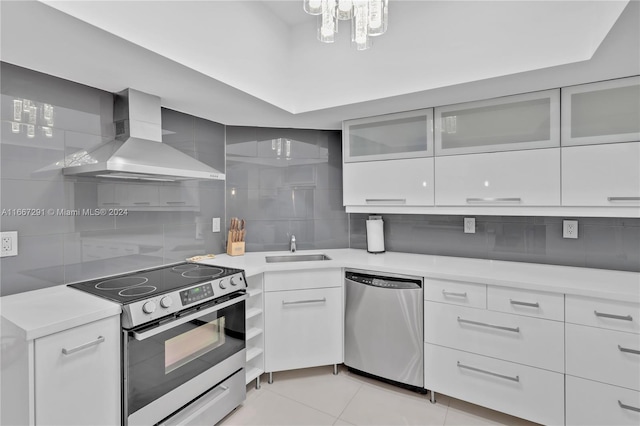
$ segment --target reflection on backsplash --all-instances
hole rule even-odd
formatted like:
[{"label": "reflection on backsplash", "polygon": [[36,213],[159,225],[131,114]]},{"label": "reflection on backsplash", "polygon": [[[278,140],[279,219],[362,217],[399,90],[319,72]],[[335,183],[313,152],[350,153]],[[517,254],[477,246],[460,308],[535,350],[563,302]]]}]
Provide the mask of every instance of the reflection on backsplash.
[{"label": "reflection on backsplash", "polygon": [[[73,152],[90,149],[113,138],[113,94],[1,62],[2,81],[0,161],[1,187],[0,207],[4,209],[41,209],[45,214],[37,216],[4,215],[1,219],[2,230],[19,231],[19,255],[0,259],[0,296],[176,262],[197,254],[224,252],[223,233],[212,233],[211,217],[225,218],[225,181],[190,181],[178,183],[135,183],[102,179],[63,176],[59,167],[52,167]],[[221,171],[225,169],[224,125],[170,110],[162,109],[163,142],[180,150]],[[35,107],[36,126],[51,128],[51,133],[36,131],[33,137],[25,131],[14,132],[18,116],[14,100],[27,100],[30,111]],[[23,124],[32,119],[26,111],[19,118]]]},{"label": "reflection on backsplash", "polygon": [[[640,219],[596,218],[578,218],[580,229],[580,239],[562,239],[562,217],[522,217],[476,216],[476,234],[463,234],[463,216],[391,215],[383,215],[385,229],[385,248],[389,251],[512,261],[609,269],[640,272]],[[366,231],[365,226],[366,214],[350,214],[350,247],[366,249]]]},{"label": "reflection on backsplash", "polygon": [[298,249],[343,248],[348,246],[348,217],[342,205],[342,175],[341,136],[339,131],[237,127],[227,126],[227,212],[230,217],[236,216],[247,218],[247,230],[246,251],[288,250],[290,236],[295,235]]}]

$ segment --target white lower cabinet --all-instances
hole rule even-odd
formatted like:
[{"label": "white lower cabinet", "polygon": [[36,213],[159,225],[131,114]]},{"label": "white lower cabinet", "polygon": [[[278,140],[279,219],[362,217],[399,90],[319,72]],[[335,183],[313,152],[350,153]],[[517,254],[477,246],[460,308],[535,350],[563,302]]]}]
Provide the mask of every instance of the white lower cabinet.
[{"label": "white lower cabinet", "polygon": [[566,324],[566,373],[572,375],[628,388],[640,391],[640,334],[613,331],[571,324]]},{"label": "white lower cabinet", "polygon": [[567,295],[566,300],[566,417],[567,425],[640,425],[640,328],[639,324],[640,306],[637,302],[631,302]]},{"label": "white lower cabinet", "polygon": [[425,386],[436,391],[483,406],[532,421],[548,425],[564,425],[564,374],[535,368],[427,343],[425,347]]},{"label": "white lower cabinet", "polygon": [[[441,393],[522,418],[547,425],[564,425],[564,371],[565,367],[564,338],[564,295],[476,283],[457,283],[449,285],[442,280],[426,279],[425,284],[424,320],[425,360],[425,387],[435,393]],[[473,305],[463,306],[461,301],[474,301]],[[528,305],[513,305],[513,301]],[[487,298],[483,304],[483,293]]]},{"label": "white lower cabinet", "polygon": [[269,373],[279,371],[343,363],[343,288],[344,274],[340,268],[265,272],[264,277],[264,319],[265,323],[264,350],[264,370]]},{"label": "white lower cabinet", "polygon": [[343,353],[342,286],[338,287],[267,292],[265,298],[265,371],[270,372],[326,365],[343,363]]},{"label": "white lower cabinet", "polygon": [[566,316],[565,320],[567,323],[580,324],[588,326],[640,334],[640,304],[636,301],[619,301],[575,295],[566,295]]},{"label": "white lower cabinet", "polygon": [[554,320],[564,322],[564,294],[546,292],[523,289],[517,289],[504,287],[490,286],[490,293],[488,298],[490,302],[488,308],[489,310]]},{"label": "white lower cabinet", "polygon": [[560,148],[530,150],[435,157],[435,206],[560,206]]},{"label": "white lower cabinet", "polygon": [[602,426],[606,425],[625,426],[637,426],[640,422],[640,392],[633,390],[566,375],[566,425],[585,426]]},{"label": "white lower cabinet", "polygon": [[486,285],[482,284],[427,278],[424,285],[424,296],[425,300],[478,308],[482,309],[486,309],[487,297],[487,292]]},{"label": "white lower cabinet", "polygon": [[35,390],[35,425],[111,425],[120,424],[120,374],[120,326],[119,317],[115,316],[40,338],[35,340],[34,350]]},{"label": "white lower cabinet", "polygon": [[562,322],[545,320],[523,316],[425,301],[425,342],[515,362],[559,372],[564,372],[564,326]]}]

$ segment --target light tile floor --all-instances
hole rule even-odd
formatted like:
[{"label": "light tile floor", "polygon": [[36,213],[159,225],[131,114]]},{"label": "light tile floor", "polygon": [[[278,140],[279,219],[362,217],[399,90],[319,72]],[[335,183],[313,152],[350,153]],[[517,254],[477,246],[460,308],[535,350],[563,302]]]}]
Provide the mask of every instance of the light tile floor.
[{"label": "light tile floor", "polygon": [[305,425],[455,425],[461,426],[502,425],[532,426],[536,424],[446,396],[437,394],[437,404],[431,404],[427,396],[354,374],[342,366],[338,375],[334,376],[330,366],[274,373],[274,384],[268,384],[264,374],[261,389],[255,390],[255,381],[247,387],[247,399],[241,406],[227,416],[220,424],[225,426],[252,425],[268,426]]}]

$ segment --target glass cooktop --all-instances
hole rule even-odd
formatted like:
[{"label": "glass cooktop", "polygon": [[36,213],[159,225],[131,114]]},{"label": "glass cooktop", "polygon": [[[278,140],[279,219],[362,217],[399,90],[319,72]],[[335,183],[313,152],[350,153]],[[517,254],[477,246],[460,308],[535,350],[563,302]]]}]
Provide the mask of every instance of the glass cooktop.
[{"label": "glass cooktop", "polygon": [[210,266],[184,262],[180,264],[160,267],[93,280],[69,284],[69,286],[122,304],[126,304],[150,297],[170,292],[178,289],[205,282],[242,272],[242,270],[217,266]]}]

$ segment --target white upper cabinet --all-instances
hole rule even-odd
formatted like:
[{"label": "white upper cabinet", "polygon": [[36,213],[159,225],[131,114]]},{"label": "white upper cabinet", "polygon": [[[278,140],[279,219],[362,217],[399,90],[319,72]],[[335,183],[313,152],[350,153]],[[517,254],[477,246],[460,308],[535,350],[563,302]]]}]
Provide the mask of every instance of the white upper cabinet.
[{"label": "white upper cabinet", "polygon": [[640,141],[640,76],[586,84],[562,89],[562,146],[636,141]]},{"label": "white upper cabinet", "polygon": [[640,207],[640,142],[623,143],[567,147],[562,147],[562,206],[604,206],[627,207]]},{"label": "white upper cabinet", "polygon": [[345,163],[364,161],[422,157],[433,156],[433,108],[345,121],[343,123],[343,147]]},{"label": "white upper cabinet", "polygon": [[435,109],[435,156],[543,148],[559,146],[560,130],[559,89],[549,90],[461,104],[439,107]]},{"label": "white upper cabinet", "polygon": [[384,161],[348,163],[343,166],[343,200],[345,206],[371,206],[373,212],[378,206],[434,206],[434,158],[413,158]]},{"label": "white upper cabinet", "polygon": [[532,150],[435,157],[435,202],[437,206],[560,206],[560,148]]}]

